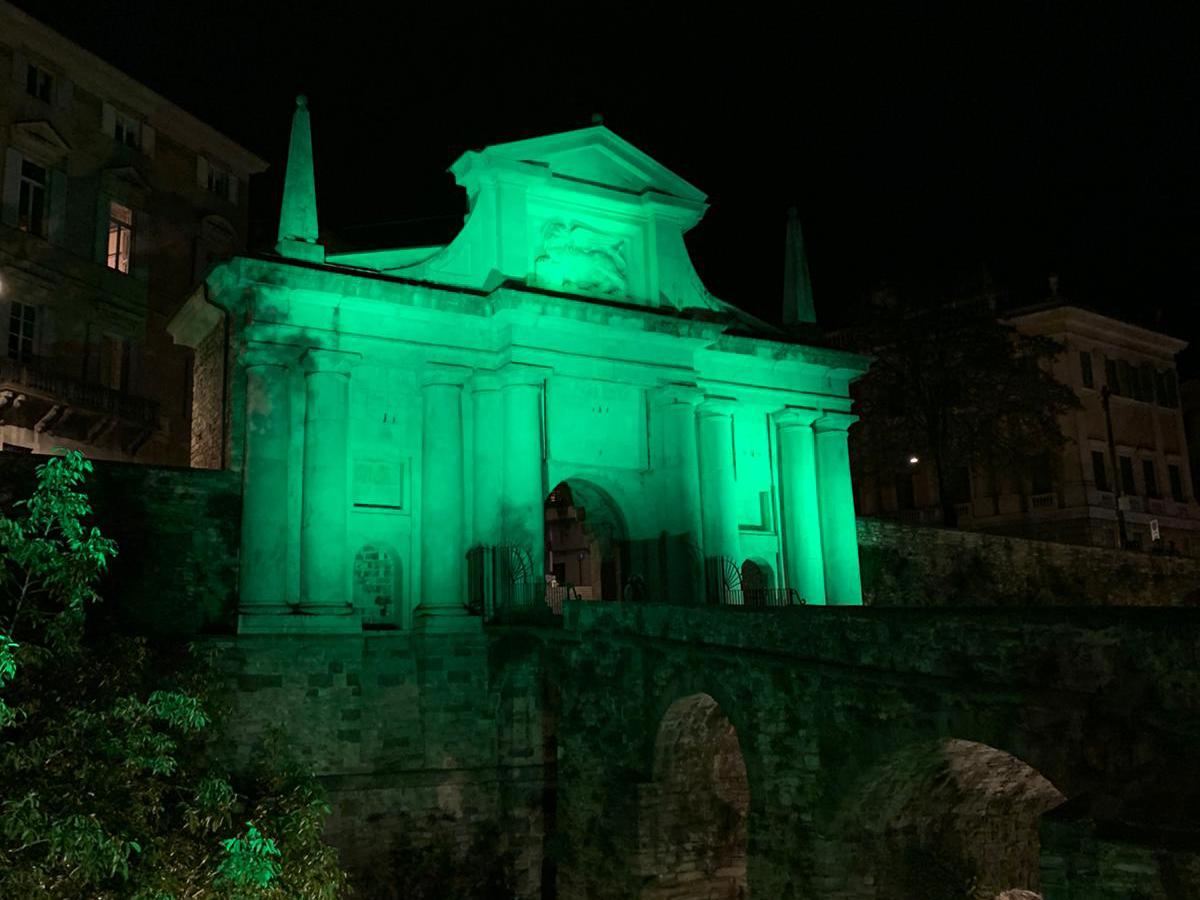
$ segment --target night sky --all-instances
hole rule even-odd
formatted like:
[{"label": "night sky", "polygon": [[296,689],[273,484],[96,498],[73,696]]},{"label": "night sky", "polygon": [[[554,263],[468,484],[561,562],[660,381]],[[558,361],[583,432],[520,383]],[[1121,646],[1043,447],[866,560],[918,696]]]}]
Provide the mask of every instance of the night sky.
[{"label": "night sky", "polygon": [[378,239],[382,231],[361,226],[384,222],[389,235],[413,243],[445,241],[460,223],[466,200],[445,170],[464,149],[587,125],[597,111],[609,127],[709,194],[711,209],[688,243],[698,269],[713,293],[767,319],[778,320],[786,207],[797,204],[805,231],[819,319],[837,326],[865,293],[881,282],[940,285],[985,271],[1015,305],[1044,300],[1047,274],[1056,270],[1066,299],[1198,340],[1193,314],[1200,277],[1200,75],[1188,5],[1008,4],[989,16],[978,3],[954,18],[902,3],[903,10],[826,13],[798,5],[777,13],[752,3],[645,8],[641,3],[480,4],[288,4],[256,0],[191,4],[142,0],[91,3],[21,0],[18,5],[269,160],[273,169],[252,183],[252,210],[260,234],[272,236],[293,97],[307,92],[312,110],[321,226],[343,243]]}]

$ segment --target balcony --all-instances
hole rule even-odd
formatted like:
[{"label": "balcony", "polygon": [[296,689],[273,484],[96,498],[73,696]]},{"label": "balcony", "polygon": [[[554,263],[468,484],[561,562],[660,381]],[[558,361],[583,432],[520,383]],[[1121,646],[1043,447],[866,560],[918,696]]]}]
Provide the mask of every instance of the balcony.
[{"label": "balcony", "polygon": [[80,443],[118,448],[132,456],[159,426],[159,415],[157,402],[53,371],[45,361],[36,359],[16,360],[0,359],[0,423],[58,436]]}]

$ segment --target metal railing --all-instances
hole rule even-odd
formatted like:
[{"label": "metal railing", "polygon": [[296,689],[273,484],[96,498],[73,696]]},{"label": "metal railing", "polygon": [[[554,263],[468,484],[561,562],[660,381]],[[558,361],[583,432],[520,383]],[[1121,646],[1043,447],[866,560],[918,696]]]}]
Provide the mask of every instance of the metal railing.
[{"label": "metal railing", "polygon": [[749,609],[766,609],[806,605],[795,589],[771,587],[743,588],[724,591],[718,595],[719,605]]},{"label": "metal railing", "polygon": [[148,427],[158,427],[158,404],[153,400],[124,393],[102,385],[47,370],[45,362],[35,359],[18,360],[0,359],[0,384],[7,384],[30,393],[43,395],[48,399],[87,411],[114,416],[130,422]]}]

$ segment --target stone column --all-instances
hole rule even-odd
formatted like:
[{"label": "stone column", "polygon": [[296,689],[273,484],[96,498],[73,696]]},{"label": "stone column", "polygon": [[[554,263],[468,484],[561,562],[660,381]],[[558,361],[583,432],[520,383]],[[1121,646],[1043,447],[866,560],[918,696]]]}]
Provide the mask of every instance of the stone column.
[{"label": "stone column", "polygon": [[709,399],[698,407],[699,433],[699,461],[700,465],[704,555],[708,559],[724,556],[740,567],[741,559],[733,438],[733,401],[721,399]]},{"label": "stone column", "polygon": [[301,515],[300,580],[300,608],[302,613],[321,617],[321,623],[311,623],[321,630],[353,630],[359,626],[353,617],[347,537],[348,515],[348,416],[350,368],[360,355],[333,350],[312,348],[303,355],[306,387]]},{"label": "stone column", "polygon": [[669,385],[657,392],[653,399],[658,407],[662,433],[659,481],[661,485],[660,504],[662,526],[667,535],[667,568],[665,590],[673,603],[701,603],[703,587],[703,530],[701,506],[699,460],[697,437],[696,407],[703,395],[694,388],[681,385]]},{"label": "stone column", "polygon": [[861,605],[862,599],[854,503],[848,452],[848,428],[858,417],[844,413],[827,413],[814,422],[822,550],[824,558],[826,602],[831,605]]},{"label": "stone column", "polygon": [[529,577],[536,583],[544,580],[545,560],[544,532],[545,506],[548,489],[544,483],[544,462],[542,416],[542,394],[545,377],[545,369],[512,365],[504,373],[503,401],[504,469],[502,511],[503,542],[521,548],[529,554],[532,569]]},{"label": "stone column", "polygon": [[290,390],[288,365],[281,356],[288,348],[255,346],[248,349],[240,360],[245,372],[245,438],[242,471],[243,487],[239,576],[239,631],[253,625],[245,617],[285,615],[290,612],[287,600],[288,502],[288,467],[290,420]]},{"label": "stone column", "polygon": [[468,626],[466,603],[466,541],[464,511],[464,464],[462,406],[463,383],[468,372],[457,367],[433,365],[425,374],[422,386],[423,421],[422,429],[420,543],[421,551],[421,596],[414,617],[417,627],[430,631],[458,630]]},{"label": "stone column", "polygon": [[494,546],[502,542],[502,505],[504,470],[504,421],[503,400],[499,379],[492,373],[477,373],[473,380],[473,483],[474,499],[473,538],[476,545]]},{"label": "stone column", "polygon": [[779,445],[781,501],[786,585],[795,590],[809,605],[826,603],[823,553],[813,423],[821,414],[816,410],[802,409],[787,409],[776,417]]}]

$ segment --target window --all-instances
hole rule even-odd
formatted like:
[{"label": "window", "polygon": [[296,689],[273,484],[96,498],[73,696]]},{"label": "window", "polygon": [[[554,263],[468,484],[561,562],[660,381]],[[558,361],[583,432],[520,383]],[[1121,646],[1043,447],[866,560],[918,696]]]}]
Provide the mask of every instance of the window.
[{"label": "window", "polygon": [[34,346],[34,337],[36,322],[36,306],[13,301],[11,305],[9,319],[8,354],[11,359],[18,360],[26,360],[32,358]]},{"label": "window", "polygon": [[1149,403],[1154,402],[1155,395],[1154,386],[1154,371],[1152,367],[1145,364],[1137,368],[1138,386],[1137,399]]},{"label": "window", "polygon": [[21,164],[18,200],[18,227],[22,230],[41,236],[46,235],[48,196],[48,174],[46,169],[24,159]]},{"label": "window", "polygon": [[1096,488],[1101,491],[1108,491],[1109,487],[1104,455],[1101,451],[1092,451],[1091,455],[1092,457],[1093,475]]},{"label": "window", "polygon": [[1136,380],[1134,377],[1134,370],[1127,361],[1123,360],[1117,361],[1118,379],[1121,386],[1121,395],[1128,397],[1134,397],[1136,389]]},{"label": "window", "polygon": [[1080,366],[1082,382],[1083,386],[1087,388],[1094,388],[1094,380],[1092,362],[1092,356],[1089,350],[1079,351]]},{"label": "window", "polygon": [[1143,474],[1146,496],[1152,498],[1158,498],[1159,494],[1156,475],[1156,468],[1153,460],[1143,460]]},{"label": "window", "polygon": [[141,129],[140,122],[119,112],[115,112],[113,136],[117,143],[136,148],[140,147],[140,142]]},{"label": "window", "polygon": [[1180,467],[1174,464],[1168,464],[1168,473],[1172,499],[1178,502],[1185,502]]},{"label": "window", "polygon": [[200,187],[229,201],[236,203],[238,199],[238,182],[236,176],[228,169],[216,163],[201,155],[197,157],[197,182]]},{"label": "window", "polygon": [[26,72],[26,90],[28,94],[46,102],[50,102],[53,88],[53,76],[45,70],[34,64],[28,64]]},{"label": "window", "polygon": [[210,165],[208,175],[208,190],[213,193],[226,198],[229,196],[229,174],[226,170],[219,169]]},{"label": "window", "polygon": [[1170,408],[1176,408],[1179,404],[1176,376],[1174,370],[1169,370],[1164,373],[1165,393],[1165,405]]},{"label": "window", "polygon": [[130,261],[133,231],[133,217],[132,210],[116,202],[110,202],[110,209],[106,266],[122,273],[128,274],[130,269]]},{"label": "window", "polygon": [[1122,455],[1118,457],[1121,481],[1121,491],[1127,495],[1133,495],[1135,492],[1135,487],[1132,460],[1131,457]]},{"label": "window", "polygon": [[114,390],[123,391],[128,390],[128,386],[130,347],[127,341],[117,337],[105,336],[102,343],[99,378],[101,384]]},{"label": "window", "polygon": [[1110,393],[1117,396],[1121,395],[1121,387],[1118,375],[1118,368],[1117,361],[1110,358],[1106,358],[1105,363],[1106,383],[1109,389]]}]

